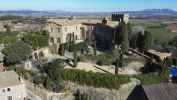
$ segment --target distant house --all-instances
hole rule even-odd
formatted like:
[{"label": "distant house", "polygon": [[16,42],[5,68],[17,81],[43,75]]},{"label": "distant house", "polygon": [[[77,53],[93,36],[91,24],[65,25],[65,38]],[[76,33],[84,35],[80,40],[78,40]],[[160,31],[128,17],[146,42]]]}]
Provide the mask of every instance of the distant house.
[{"label": "distant house", "polygon": [[32,89],[26,88],[30,86],[27,84],[26,84],[25,80],[24,80],[14,71],[6,71],[4,72],[0,72],[0,100],[42,100],[38,95],[34,94],[34,92],[30,90]]},{"label": "distant house", "polygon": [[[114,40],[113,37],[115,32],[118,31],[117,26],[122,22],[128,23],[129,19],[129,16],[126,14],[118,14],[116,13],[112,15],[112,19],[110,19],[104,18],[103,20],[89,19],[91,20],[83,19],[58,19],[52,18],[54,19],[48,19],[46,25],[45,29],[49,34],[49,44],[51,47],[49,48],[52,48],[53,45],[54,50],[51,51],[55,53],[61,54],[61,51],[63,51],[63,44],[70,42],[74,40],[78,41],[82,41],[87,40],[94,41],[90,39],[93,37],[91,36],[95,35],[97,39],[96,43],[101,44],[107,43],[106,44],[107,46],[102,48],[111,48],[112,40]],[[104,43],[101,41],[105,41]]]},{"label": "distant house", "polygon": [[35,23],[14,23],[16,24],[12,24],[11,27],[11,31],[14,32],[41,32],[43,29],[43,25]]},{"label": "distant house", "polygon": [[177,31],[177,25],[176,24],[172,24],[167,26],[167,30],[169,30],[171,32],[176,33]]},{"label": "distant house", "polygon": [[127,14],[123,14],[116,13],[112,14],[111,20],[109,20],[106,18],[102,20],[102,23],[97,23],[95,27],[95,30],[93,32],[95,35],[96,39],[97,47],[101,49],[106,50],[112,49],[113,45],[113,43],[118,44],[119,38],[118,39],[119,35],[120,32],[121,34],[122,28],[120,25],[120,23],[126,22],[125,23],[127,24],[129,21],[129,16]]},{"label": "distant house", "polygon": [[[98,49],[104,50],[108,50],[112,48],[114,39],[115,32],[117,34],[121,30],[120,27],[118,27],[121,22],[129,23],[127,22],[129,22],[129,18],[128,14],[123,14],[115,13],[109,18],[103,18],[103,20],[101,21],[95,21],[82,23],[86,26],[88,26],[92,28],[92,33],[91,31],[92,36],[95,36],[96,44]],[[117,38],[116,40],[118,40]]]},{"label": "distant house", "polygon": [[137,86],[132,92],[127,99],[128,100],[177,100],[177,84],[169,83],[163,83],[159,84],[150,85],[142,86]]},{"label": "distant house", "polygon": [[110,25],[107,24],[97,23],[93,32],[95,34],[96,44],[98,49],[100,49],[107,50],[111,48],[113,44],[113,39],[114,41],[113,36],[114,38],[114,32],[117,30],[115,28],[110,26]]},{"label": "distant house", "polygon": [[2,23],[0,23],[0,32],[6,32],[6,29]]},{"label": "distant house", "polygon": [[27,97],[26,88],[25,90],[25,85],[17,74],[13,71],[10,71],[6,72],[0,72],[0,100],[25,100]]},{"label": "distant house", "polygon": [[149,56],[153,56],[156,60],[164,61],[165,59],[172,56],[172,53],[164,52],[159,52],[155,50],[151,49],[149,51],[148,49],[148,54]]},{"label": "distant house", "polygon": [[38,60],[48,58],[51,53],[48,47],[43,48],[37,49],[32,52],[32,56],[33,60]]},{"label": "distant house", "polygon": [[52,49],[52,53],[57,53],[61,54],[62,52],[63,46],[61,45],[69,42],[70,42],[74,40],[78,41],[82,41],[83,39],[81,32],[81,28],[82,24],[81,22],[76,20],[60,19],[51,19],[47,21],[46,28],[45,28],[46,30],[49,34],[49,45],[51,46],[55,46],[54,49],[53,51]]}]

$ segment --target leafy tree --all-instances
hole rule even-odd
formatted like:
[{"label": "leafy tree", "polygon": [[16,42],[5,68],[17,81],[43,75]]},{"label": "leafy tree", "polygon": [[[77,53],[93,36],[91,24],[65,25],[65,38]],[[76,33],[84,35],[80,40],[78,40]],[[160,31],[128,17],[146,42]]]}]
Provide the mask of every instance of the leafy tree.
[{"label": "leafy tree", "polygon": [[2,51],[5,55],[6,63],[8,64],[12,64],[21,63],[21,61],[23,61],[27,59],[30,55],[32,51],[30,46],[27,44],[21,41],[18,41],[14,43],[10,45],[9,45],[2,50],[4,51]]},{"label": "leafy tree", "polygon": [[60,74],[59,76],[59,72],[63,70],[64,66],[62,61],[61,60],[57,60],[55,61],[52,63],[51,63],[44,65],[44,68],[47,73],[49,76],[50,77],[56,81],[58,81],[58,83],[61,79]]},{"label": "leafy tree", "polygon": [[18,36],[17,38],[18,33],[6,32],[1,32],[0,35],[0,43],[7,45],[11,44],[18,41]]},{"label": "leafy tree", "polygon": [[146,50],[150,48],[152,44],[152,36],[150,32],[146,31],[144,33],[140,32],[138,35],[138,39],[137,39],[136,43],[139,49],[145,49]]},{"label": "leafy tree", "polygon": [[45,88],[51,90],[53,90],[53,86],[54,84],[52,80],[50,80],[52,79],[47,76],[45,79],[44,83],[43,83]]},{"label": "leafy tree", "polygon": [[[63,62],[61,60],[57,60],[55,61],[52,63],[51,63],[44,65],[44,69],[48,76],[48,79],[45,81],[50,82],[48,84],[52,84],[52,88],[56,90],[54,91],[57,91],[61,89],[62,88],[57,88],[61,86],[62,86],[63,82],[63,81],[61,74],[62,70],[63,72],[64,67]],[[46,87],[48,87],[47,84],[47,83],[45,83]]]},{"label": "leafy tree", "polygon": [[139,49],[143,49],[144,45],[144,33],[140,32],[136,35],[138,35],[137,38],[136,44]]},{"label": "leafy tree", "polygon": [[47,33],[28,33],[24,35],[22,39],[24,42],[32,46],[33,48],[34,49],[48,46],[48,39],[49,37]]},{"label": "leafy tree", "polygon": [[70,48],[71,48],[71,51],[74,51],[75,48],[77,51],[81,51],[81,53],[85,51],[88,51],[88,44],[85,42],[81,42],[76,44],[70,43],[72,44]]},{"label": "leafy tree", "polygon": [[138,35],[136,34],[134,35],[132,35],[130,40],[130,44],[131,48],[135,48],[133,49],[137,48],[137,43]]},{"label": "leafy tree", "polygon": [[43,75],[36,75],[35,77],[34,75],[33,82],[36,84],[43,84],[45,81],[45,76]]},{"label": "leafy tree", "polygon": [[176,47],[177,47],[177,36],[174,37],[174,38],[169,41],[169,45]]},{"label": "leafy tree", "polygon": [[97,64],[102,65],[111,65],[113,62],[113,56],[109,54],[101,54],[97,56]]}]

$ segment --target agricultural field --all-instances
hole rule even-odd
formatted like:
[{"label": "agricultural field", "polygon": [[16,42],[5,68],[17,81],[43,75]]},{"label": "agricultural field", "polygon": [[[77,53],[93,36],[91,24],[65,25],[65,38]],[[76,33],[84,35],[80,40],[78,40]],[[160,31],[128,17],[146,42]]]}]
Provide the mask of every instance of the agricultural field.
[{"label": "agricultural field", "polygon": [[151,32],[155,42],[165,44],[163,43],[168,43],[169,40],[176,36],[177,36],[177,32],[175,33],[168,31],[166,28],[167,25],[162,24],[162,22],[160,21],[153,21],[155,20],[151,21],[151,20],[149,21],[145,20],[147,21],[139,20],[135,20],[133,21],[132,22],[133,26],[143,26],[146,30]]}]

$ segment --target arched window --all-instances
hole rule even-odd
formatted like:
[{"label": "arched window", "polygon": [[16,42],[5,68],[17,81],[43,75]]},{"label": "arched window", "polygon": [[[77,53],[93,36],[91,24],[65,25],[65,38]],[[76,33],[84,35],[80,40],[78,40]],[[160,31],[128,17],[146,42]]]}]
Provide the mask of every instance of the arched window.
[{"label": "arched window", "polygon": [[39,54],[40,57],[44,57],[44,53],[41,51]]},{"label": "arched window", "polygon": [[61,43],[61,39],[59,38],[57,38],[57,43]]}]

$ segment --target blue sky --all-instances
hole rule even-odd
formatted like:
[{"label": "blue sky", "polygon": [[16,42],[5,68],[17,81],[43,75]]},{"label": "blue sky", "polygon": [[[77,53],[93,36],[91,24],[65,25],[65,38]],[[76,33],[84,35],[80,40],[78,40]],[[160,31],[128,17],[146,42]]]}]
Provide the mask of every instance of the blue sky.
[{"label": "blue sky", "polygon": [[56,10],[75,11],[79,11],[77,12],[84,11],[91,12],[96,11],[94,12],[105,11],[111,11],[133,10],[137,10],[153,8],[170,8],[176,10],[177,10],[177,0],[0,0],[0,10],[20,10],[18,9],[25,10]]}]

